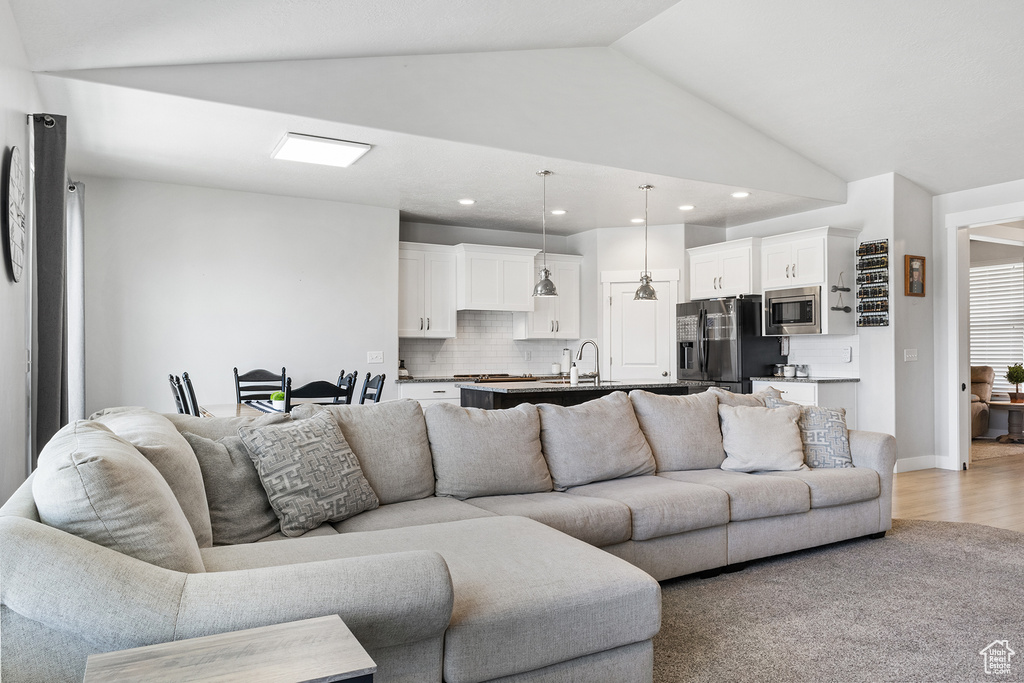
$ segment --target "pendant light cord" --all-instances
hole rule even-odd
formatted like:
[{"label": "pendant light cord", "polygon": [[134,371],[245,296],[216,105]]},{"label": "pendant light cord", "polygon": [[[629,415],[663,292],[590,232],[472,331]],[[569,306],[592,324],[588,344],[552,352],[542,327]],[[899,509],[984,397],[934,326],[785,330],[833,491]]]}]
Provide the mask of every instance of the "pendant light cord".
[{"label": "pendant light cord", "polygon": [[542,229],[543,237],[542,235],[543,261],[544,270],[547,270],[546,261],[546,216],[547,212],[546,207],[546,180],[548,173],[542,173]]},{"label": "pendant light cord", "polygon": [[645,228],[645,258],[644,273],[649,272],[648,269],[648,207],[649,191],[645,190],[645,214],[644,218]]}]

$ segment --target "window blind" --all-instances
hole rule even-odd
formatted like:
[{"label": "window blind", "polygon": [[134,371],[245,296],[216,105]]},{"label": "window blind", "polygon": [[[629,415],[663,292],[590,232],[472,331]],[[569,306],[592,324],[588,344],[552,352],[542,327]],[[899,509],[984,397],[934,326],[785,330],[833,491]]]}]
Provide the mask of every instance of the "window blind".
[{"label": "window blind", "polygon": [[1024,263],[1014,263],[971,267],[970,272],[970,365],[990,365],[995,371],[994,391],[1016,391],[1015,387],[1006,382],[1005,375],[1008,366],[1018,363],[1024,363]]}]

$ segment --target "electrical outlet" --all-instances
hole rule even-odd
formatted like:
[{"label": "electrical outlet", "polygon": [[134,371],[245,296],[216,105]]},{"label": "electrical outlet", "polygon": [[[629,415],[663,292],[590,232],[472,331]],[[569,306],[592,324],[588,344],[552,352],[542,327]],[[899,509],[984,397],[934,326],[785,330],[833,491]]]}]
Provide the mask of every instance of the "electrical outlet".
[{"label": "electrical outlet", "polygon": [[374,352],[367,352],[367,364],[380,364],[384,362],[384,355],[382,351],[378,351]]},{"label": "electrical outlet", "polygon": [[852,362],[852,347],[848,346],[844,346],[842,349],[842,361],[847,363]]},{"label": "electrical outlet", "polygon": [[911,362],[918,361],[918,349],[904,349],[904,362]]},{"label": "electrical outlet", "polygon": [[528,361],[532,361],[532,351],[526,351],[524,355],[525,355],[525,360]]}]

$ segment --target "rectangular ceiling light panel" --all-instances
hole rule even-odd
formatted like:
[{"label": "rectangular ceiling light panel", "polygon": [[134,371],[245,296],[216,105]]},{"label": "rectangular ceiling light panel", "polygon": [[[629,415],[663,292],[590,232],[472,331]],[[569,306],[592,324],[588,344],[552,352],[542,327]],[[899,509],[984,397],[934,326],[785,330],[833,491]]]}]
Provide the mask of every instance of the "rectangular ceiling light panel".
[{"label": "rectangular ceiling light panel", "polygon": [[340,167],[348,167],[356,161],[372,148],[368,144],[293,133],[287,133],[274,150],[271,158]]}]

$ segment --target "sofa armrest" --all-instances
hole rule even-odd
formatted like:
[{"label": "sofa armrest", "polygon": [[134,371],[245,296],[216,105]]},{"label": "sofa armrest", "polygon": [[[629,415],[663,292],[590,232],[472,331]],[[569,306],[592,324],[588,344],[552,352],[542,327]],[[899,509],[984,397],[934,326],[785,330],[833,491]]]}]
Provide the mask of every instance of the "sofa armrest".
[{"label": "sofa armrest", "polygon": [[880,518],[879,531],[891,530],[892,514],[892,494],[893,472],[897,456],[896,439],[891,435],[881,433],[856,430],[849,430],[849,440],[854,466],[873,469],[878,473],[880,481]]},{"label": "sofa armrest", "polygon": [[453,598],[451,579],[443,559],[434,552],[416,551],[226,572],[189,574],[163,569],[40,523],[14,516],[0,518],[0,602],[10,609],[49,628],[70,633],[104,651],[127,648],[338,613],[365,647],[371,648],[415,642],[443,634],[450,620]]}]

